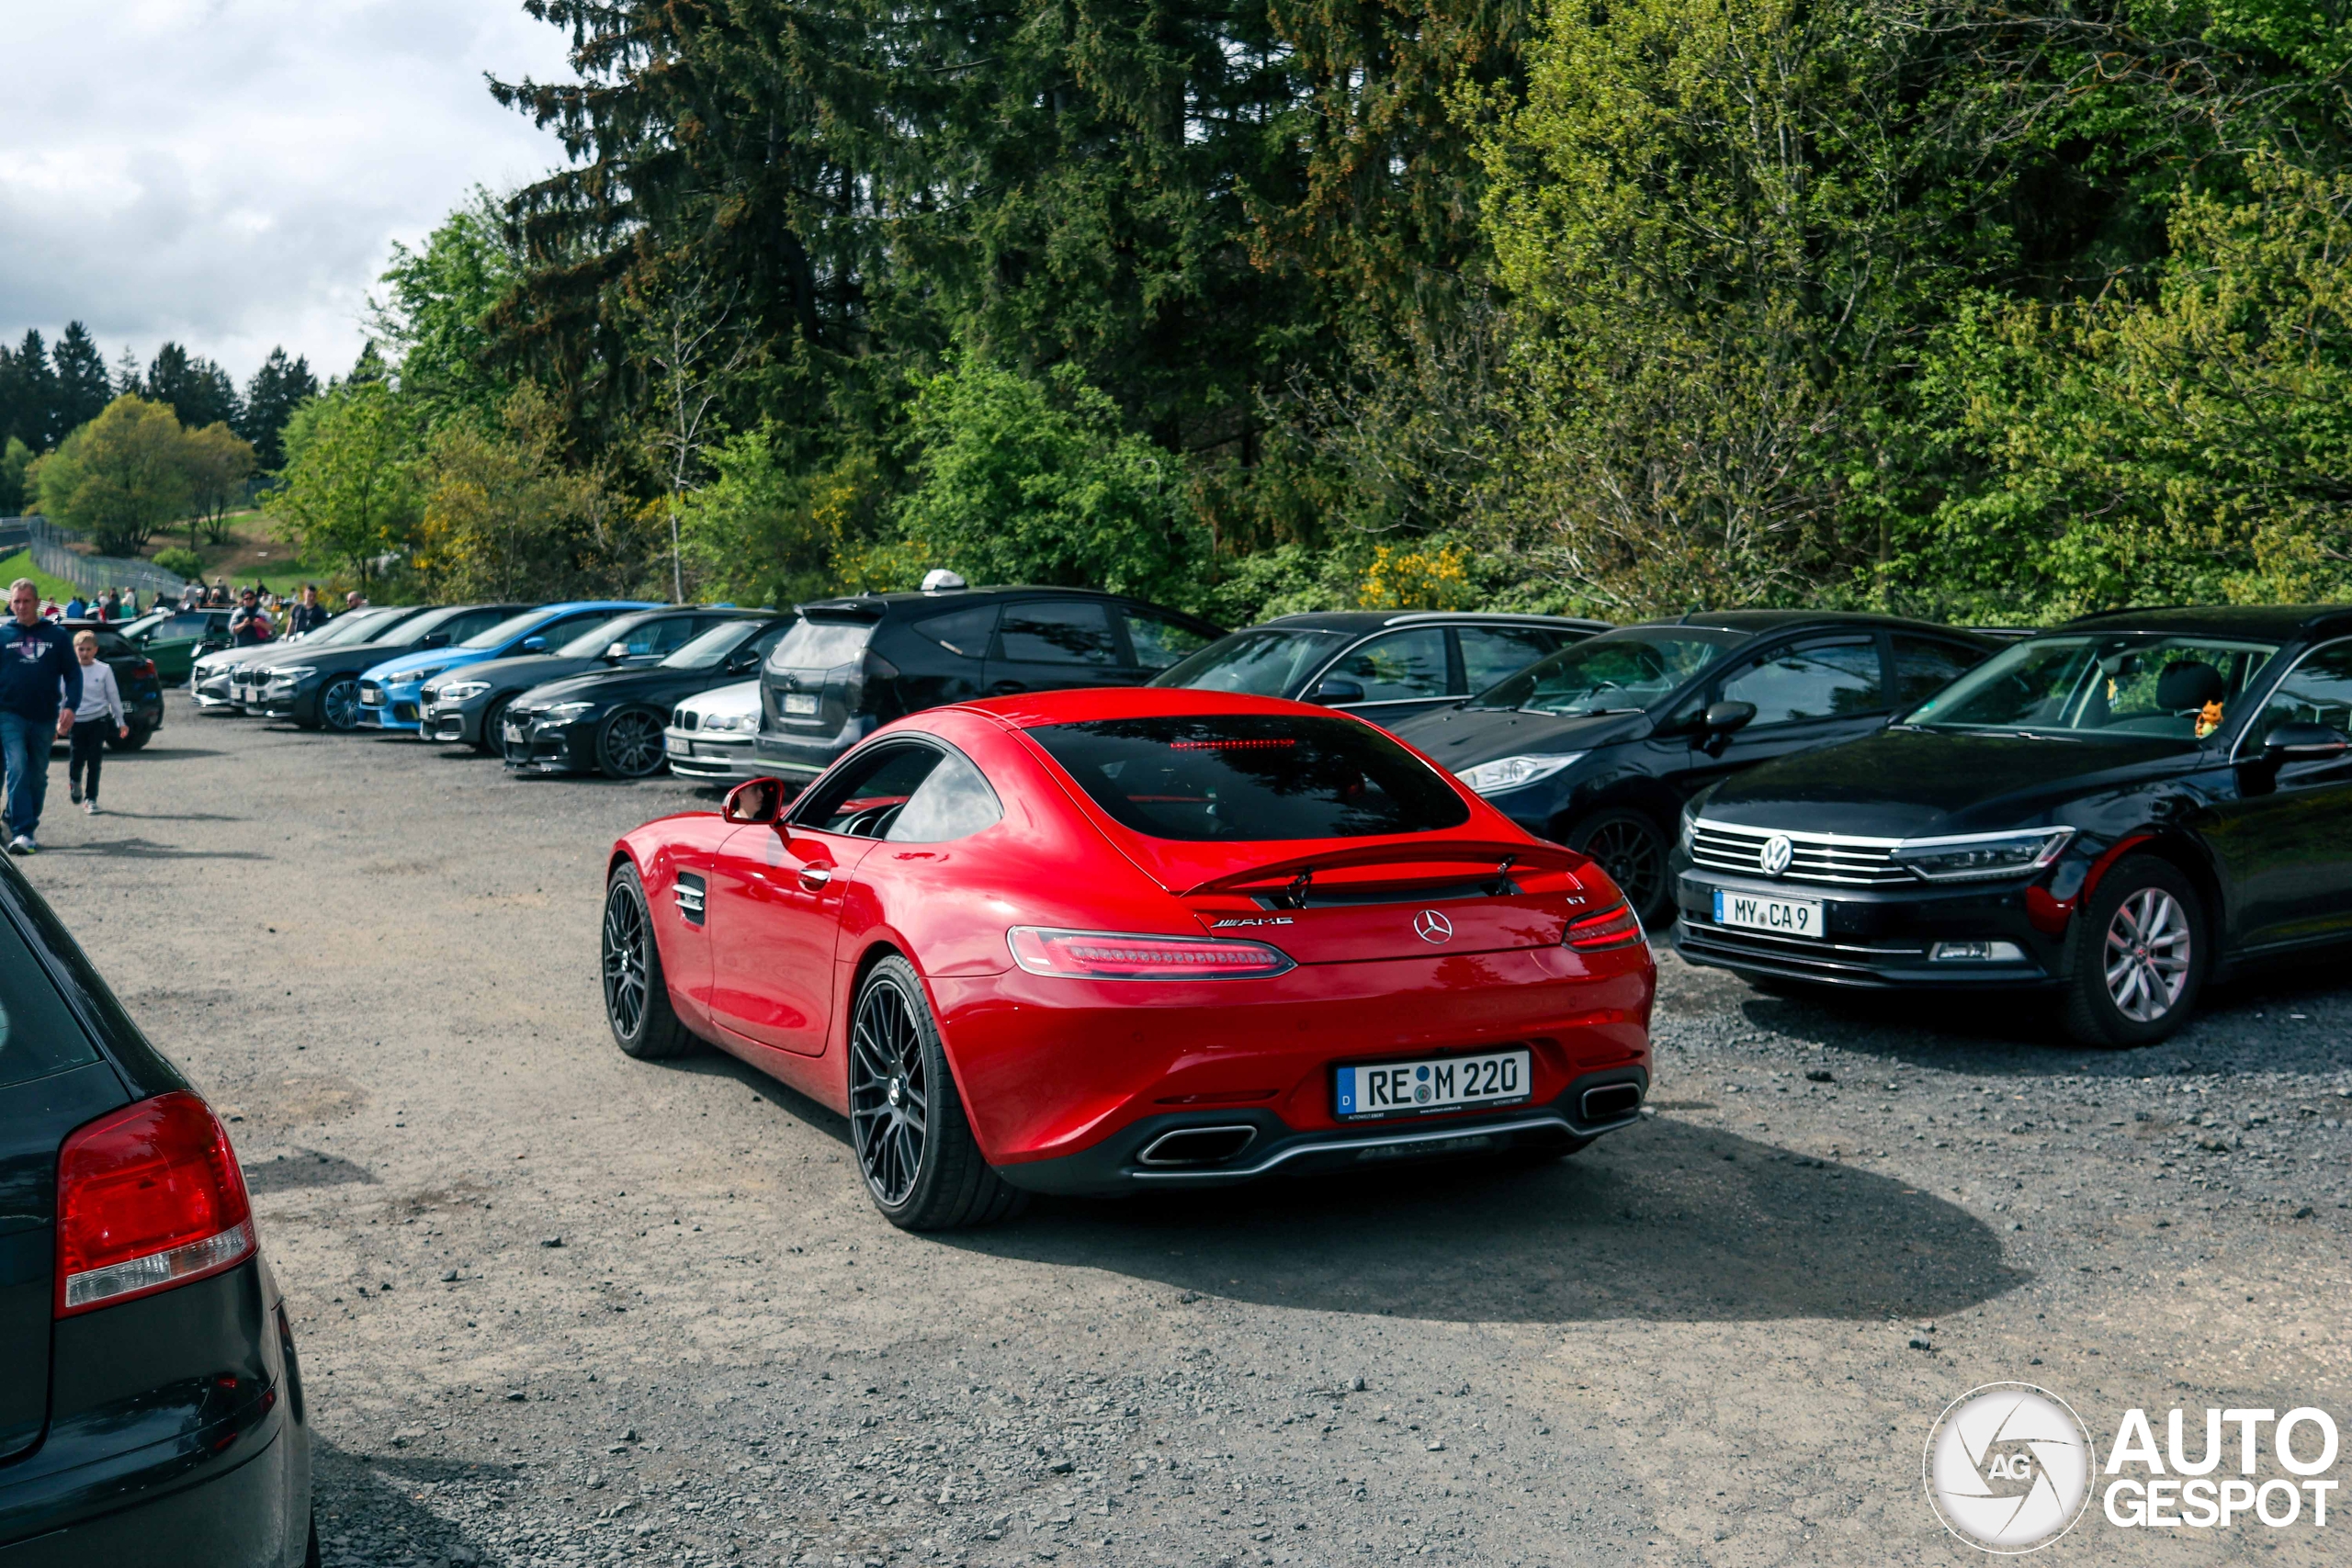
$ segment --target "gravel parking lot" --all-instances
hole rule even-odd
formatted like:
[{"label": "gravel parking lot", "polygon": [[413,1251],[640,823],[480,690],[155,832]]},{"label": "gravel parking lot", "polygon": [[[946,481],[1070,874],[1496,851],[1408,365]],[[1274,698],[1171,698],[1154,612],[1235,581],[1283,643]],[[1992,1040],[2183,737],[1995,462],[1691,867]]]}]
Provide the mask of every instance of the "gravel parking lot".
[{"label": "gravel parking lot", "polygon": [[[2028,1378],[2070,1399],[2102,1446],[2126,1406],[2344,1404],[2352,987],[2307,979],[2233,987],[2169,1045],[2130,1055],[2088,1054],[2001,1010],[1781,998],[1665,958],[1655,1118],[1555,1168],[1519,1175],[1461,1168],[1120,1204],[1048,1203],[1000,1230],[911,1238],[871,1213],[833,1115],[715,1054],[663,1066],[624,1059],[604,1029],[594,958],[604,855],[616,831],[708,798],[668,779],[633,785],[510,779],[497,763],[442,750],[196,717],[179,697],[153,746],[108,768],[107,815],[86,819],[54,789],[42,855],[26,865],[147,1029],[229,1116],[296,1319],[322,1447],[320,1518],[328,1563],[1604,1563],[1953,1562],[1978,1558],[1939,1528],[1920,1496],[1920,1445],[1938,1410],[1977,1382]],[[2053,1561],[2339,1560],[2326,1530],[2119,1532],[2094,1513]]]}]

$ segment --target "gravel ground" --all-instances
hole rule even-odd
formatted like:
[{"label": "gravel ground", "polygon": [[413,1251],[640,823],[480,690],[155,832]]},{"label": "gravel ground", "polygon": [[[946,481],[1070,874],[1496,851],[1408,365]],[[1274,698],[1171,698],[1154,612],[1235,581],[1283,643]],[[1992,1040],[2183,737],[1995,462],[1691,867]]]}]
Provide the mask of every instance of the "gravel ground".
[{"label": "gravel ground", "polygon": [[[834,1116],[720,1055],[638,1065],[611,1046],[594,979],[602,863],[616,831],[708,798],[668,779],[633,785],[508,778],[495,762],[437,749],[197,717],[180,700],[152,749],[109,766],[106,816],[83,818],[55,788],[44,853],[27,866],[152,1033],[230,1117],[302,1345],[322,1452],[318,1506],[328,1563],[1615,1563],[1952,1562],[1977,1558],[1943,1533],[1920,1496],[1919,1448],[1938,1410],[1977,1382],[2027,1378],[2070,1399],[2103,1448],[2124,1407],[2344,1404],[2352,988],[2307,979],[2236,987],[2164,1048],[2093,1055],[1996,1009],[1779,998],[1664,957],[1654,1118],[1551,1169],[1513,1175],[1462,1167],[1117,1204],[1045,1203],[1011,1226],[944,1238],[899,1235],[869,1210]],[[2091,1516],[2052,1559],[2333,1561],[2326,1530],[2124,1532]]]}]

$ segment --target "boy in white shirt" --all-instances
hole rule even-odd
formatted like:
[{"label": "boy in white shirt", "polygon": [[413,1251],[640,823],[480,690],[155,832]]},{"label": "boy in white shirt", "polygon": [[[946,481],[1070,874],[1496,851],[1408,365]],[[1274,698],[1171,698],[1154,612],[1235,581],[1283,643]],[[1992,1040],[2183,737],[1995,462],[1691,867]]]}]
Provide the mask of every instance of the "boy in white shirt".
[{"label": "boy in white shirt", "polygon": [[96,721],[102,716],[109,717],[119,739],[130,736],[119,685],[112,669],[97,660],[97,640],[94,632],[85,629],[74,635],[74,649],[82,671],[82,696],[69,740],[69,781],[71,799],[83,805],[85,813],[96,815],[106,733]]}]

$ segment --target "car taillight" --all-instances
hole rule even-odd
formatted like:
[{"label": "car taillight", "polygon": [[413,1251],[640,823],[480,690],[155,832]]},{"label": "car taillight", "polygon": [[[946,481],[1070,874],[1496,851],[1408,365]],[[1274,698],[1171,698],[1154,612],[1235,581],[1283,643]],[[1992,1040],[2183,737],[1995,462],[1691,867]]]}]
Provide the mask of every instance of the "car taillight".
[{"label": "car taillight", "polygon": [[1007,932],[1012,958],[1024,970],[1035,975],[1106,980],[1214,979],[1274,976],[1295,966],[1288,955],[1267,944],[1218,939],[1016,927]]},{"label": "car taillight", "polygon": [[1637,917],[1630,905],[1622,902],[1604,910],[1574,921],[1568,926],[1564,939],[1567,946],[1585,952],[1599,952],[1636,945],[1645,941],[1645,934]]},{"label": "car taillight", "polygon": [[141,1296],[223,1271],[251,1257],[257,1247],[247,1190],[225,1131],[203,1100],[176,1090],[131,1105],[86,1124],[68,1136],[60,1154],[57,1196],[56,1315],[62,1317]]},{"label": "car taillight", "polygon": [[134,679],[154,678],[157,673],[157,668],[152,659],[142,660],[133,668],[131,672]]}]

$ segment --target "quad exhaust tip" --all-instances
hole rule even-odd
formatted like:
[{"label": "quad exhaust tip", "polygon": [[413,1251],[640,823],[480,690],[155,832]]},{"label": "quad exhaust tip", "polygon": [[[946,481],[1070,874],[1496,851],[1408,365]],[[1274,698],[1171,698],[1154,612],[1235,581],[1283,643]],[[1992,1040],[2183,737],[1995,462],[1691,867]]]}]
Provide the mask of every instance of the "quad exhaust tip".
[{"label": "quad exhaust tip", "polygon": [[1581,1098],[1582,1116],[1587,1122],[1614,1122],[1634,1114],[1641,1103],[1642,1090],[1637,1084],[1625,1083],[1600,1087],[1586,1090]]},{"label": "quad exhaust tip", "polygon": [[1257,1128],[1247,1125],[1183,1128],[1168,1132],[1151,1141],[1136,1156],[1140,1165],[1159,1168],[1219,1165],[1238,1156],[1257,1137]]}]

